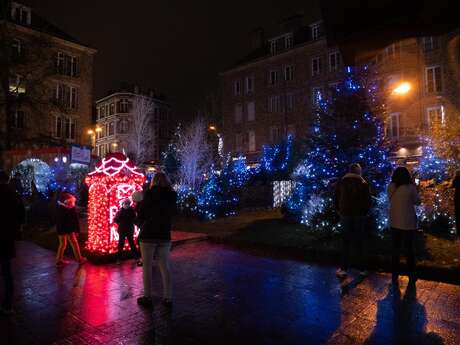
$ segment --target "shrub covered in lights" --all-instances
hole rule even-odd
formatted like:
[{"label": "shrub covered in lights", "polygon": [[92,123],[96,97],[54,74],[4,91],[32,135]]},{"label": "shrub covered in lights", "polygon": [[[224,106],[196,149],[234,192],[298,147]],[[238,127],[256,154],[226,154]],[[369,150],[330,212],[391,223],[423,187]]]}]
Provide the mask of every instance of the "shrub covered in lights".
[{"label": "shrub covered in lights", "polygon": [[335,181],[345,174],[349,163],[358,162],[363,166],[364,176],[369,183],[373,192],[377,197],[379,208],[385,208],[385,212],[378,212],[378,228],[383,229],[386,223],[386,208],[382,196],[387,185],[392,168],[389,158],[389,151],[384,141],[383,114],[377,94],[377,87],[373,82],[368,69],[364,69],[358,73],[349,73],[346,79],[334,89],[330,90],[328,99],[324,94],[318,93],[315,100],[317,104],[316,110],[308,138],[306,153],[303,160],[294,170],[293,177],[297,182],[296,187],[286,205],[287,215],[291,218],[315,229],[322,229],[326,227],[333,230],[338,229],[337,222],[338,218],[332,210],[333,206],[332,200]]}]

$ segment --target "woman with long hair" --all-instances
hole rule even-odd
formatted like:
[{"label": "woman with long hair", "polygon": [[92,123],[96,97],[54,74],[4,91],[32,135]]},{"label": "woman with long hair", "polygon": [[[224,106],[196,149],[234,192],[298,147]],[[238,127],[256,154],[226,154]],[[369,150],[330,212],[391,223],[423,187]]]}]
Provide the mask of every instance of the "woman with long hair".
[{"label": "woman with long hair", "polygon": [[76,260],[81,264],[87,261],[81,254],[76,234],[80,233],[80,229],[78,217],[75,206],[76,202],[76,197],[66,191],[61,194],[61,199],[58,204],[56,215],[56,228],[59,240],[59,245],[56,257],[56,266],[61,266],[66,262],[62,259],[67,245],[67,241],[69,241],[73,251]]},{"label": "woman with long hair", "polygon": [[392,273],[393,281],[397,282],[399,275],[400,255],[402,242],[406,250],[406,258],[408,269],[410,282],[415,283],[416,278],[415,273],[415,240],[418,227],[417,217],[415,207],[416,205],[420,205],[421,201],[418,192],[411,175],[407,168],[403,167],[397,167],[393,173],[391,182],[388,188],[388,195],[390,204],[389,219],[392,235]]},{"label": "woman with long hair", "polygon": [[176,207],[177,194],[172,188],[167,176],[164,173],[160,172],[154,176],[149,189],[145,193],[144,198],[140,206],[138,217],[138,222],[140,226],[139,242],[143,263],[143,275],[144,295],[137,300],[138,304],[145,306],[152,306],[152,293],[151,289],[152,283],[152,270],[153,260],[157,259],[158,264],[162,279],[163,287],[163,303],[167,306],[172,306],[172,286],[170,270],[171,227],[172,215],[174,214]]}]

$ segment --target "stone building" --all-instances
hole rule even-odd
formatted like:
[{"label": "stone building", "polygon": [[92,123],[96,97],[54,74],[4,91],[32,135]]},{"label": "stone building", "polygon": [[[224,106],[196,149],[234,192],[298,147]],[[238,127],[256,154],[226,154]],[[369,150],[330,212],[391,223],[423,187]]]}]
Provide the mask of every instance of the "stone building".
[{"label": "stone building", "polygon": [[[321,21],[306,23],[301,15],[282,21],[277,31],[266,38],[262,29],[254,30],[252,39],[253,50],[249,55],[221,74],[222,100],[222,129],[225,151],[244,154],[250,161],[256,161],[263,145],[279,142],[289,134],[299,137],[307,135],[307,131],[318,95],[326,96],[344,76],[346,67],[342,62],[341,55],[337,48],[328,44]],[[385,123],[387,136],[392,141],[395,158],[411,158],[422,154],[418,135],[429,132],[434,118],[445,124],[447,118],[458,121],[460,57],[460,39],[459,30],[441,36],[413,38],[394,43],[378,53],[373,60],[364,62],[377,70],[382,87],[386,113]],[[402,95],[392,91],[403,82],[409,83],[410,89]]]},{"label": "stone building", "polygon": [[[70,144],[86,145],[91,143],[86,133],[91,124],[93,93],[93,63],[96,50],[80,42],[36,14],[31,8],[15,2],[7,1],[3,11],[1,26],[2,33],[6,39],[2,44],[2,50],[8,52],[10,69],[1,71],[2,77],[9,76],[9,95],[5,96],[7,90],[2,90],[3,105],[0,109],[0,143],[3,153],[3,162],[7,169],[13,167],[20,161],[26,158],[39,158],[51,151],[50,157],[54,158],[54,152],[68,152]],[[8,97],[10,102],[5,102]]]},{"label": "stone building", "polygon": [[171,117],[171,106],[162,96],[158,96],[151,92],[143,92],[137,87],[133,87],[114,92],[96,102],[96,111],[97,113],[95,133],[95,150],[97,155],[102,157],[111,152],[121,152],[130,153],[129,140],[130,130],[133,124],[133,103],[136,98],[142,97],[153,103],[152,122],[150,123],[154,144],[150,151],[151,155],[148,160],[156,163],[160,160],[161,154],[165,149],[168,143],[174,128]]}]

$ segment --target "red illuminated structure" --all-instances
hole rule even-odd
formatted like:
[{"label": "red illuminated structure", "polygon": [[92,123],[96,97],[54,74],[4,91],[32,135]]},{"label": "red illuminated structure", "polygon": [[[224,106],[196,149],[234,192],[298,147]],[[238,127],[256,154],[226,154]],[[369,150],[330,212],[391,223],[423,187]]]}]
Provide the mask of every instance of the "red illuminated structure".
[{"label": "red illuminated structure", "polygon": [[[146,178],[124,154],[120,153],[114,153],[108,155],[99,162],[93,171],[88,174],[85,181],[89,188],[88,215],[88,239],[86,245],[86,249],[92,253],[101,254],[109,254],[117,252],[118,237],[117,226],[113,221],[116,214],[120,208],[123,200],[130,198],[135,191],[141,190]],[[138,230],[136,227],[135,238],[138,234]]]}]

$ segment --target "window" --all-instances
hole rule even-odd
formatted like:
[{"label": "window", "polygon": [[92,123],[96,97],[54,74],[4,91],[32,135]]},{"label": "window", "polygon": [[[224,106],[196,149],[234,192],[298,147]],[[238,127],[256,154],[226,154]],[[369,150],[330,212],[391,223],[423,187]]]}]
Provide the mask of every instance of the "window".
[{"label": "window", "polygon": [[241,94],[241,82],[238,80],[234,82],[234,95],[238,96],[239,95]]},{"label": "window", "polygon": [[428,93],[433,93],[442,92],[442,80],[441,67],[439,66],[432,66],[426,68],[426,89]]},{"label": "window", "polygon": [[293,44],[292,34],[289,34],[285,36],[285,49],[289,49],[292,48]]},{"label": "window", "polygon": [[11,19],[20,24],[27,25],[31,25],[31,9],[27,7],[23,6],[20,5],[16,3],[12,3],[11,6]]},{"label": "window", "polygon": [[255,132],[254,130],[250,130],[249,132],[248,130],[248,151],[251,152],[257,151],[256,150],[256,137]]},{"label": "window", "polygon": [[271,40],[270,43],[270,51],[272,55],[276,54],[276,40]]},{"label": "window", "polygon": [[[65,84],[57,84],[56,89],[56,93],[55,98],[57,102],[61,105],[66,107],[70,109],[77,109],[78,107],[78,89],[75,87],[70,86]],[[106,110],[104,107],[104,111],[102,115],[102,116],[106,115]]]},{"label": "window", "polygon": [[60,116],[56,116],[55,119],[55,137],[57,138],[61,138],[69,140],[75,140],[76,136],[76,120],[69,117]]},{"label": "window", "polygon": [[24,80],[22,77],[22,76],[15,74],[17,75],[10,76],[9,85],[9,90],[11,93],[18,94],[22,94],[26,92],[26,89]]},{"label": "window", "polygon": [[115,111],[115,103],[110,103],[109,108],[109,115],[114,115]]},{"label": "window", "polygon": [[276,85],[279,79],[279,71],[275,70],[271,70],[269,73],[269,84],[272,85]]},{"label": "window", "polygon": [[280,128],[277,126],[271,126],[270,129],[270,139],[271,143],[277,143],[280,139]]},{"label": "window", "polygon": [[286,81],[290,81],[293,80],[293,72],[294,74],[293,66],[291,65],[286,65],[284,69],[284,77]]},{"label": "window", "polygon": [[243,112],[243,108],[242,104],[236,104],[235,107],[235,123],[240,123],[242,122]]},{"label": "window", "polygon": [[129,121],[125,119],[123,119],[119,121],[118,124],[117,132],[121,134],[125,134],[129,132]]},{"label": "window", "polygon": [[435,107],[431,107],[427,108],[427,122],[430,127],[434,125],[444,125],[445,123],[445,116],[444,107],[442,106],[433,106]]},{"label": "window", "polygon": [[77,77],[79,73],[78,59],[76,57],[72,56],[69,55],[62,52],[58,52],[57,55],[57,59],[56,63],[57,71],[58,74],[64,75],[72,77]]},{"label": "window", "polygon": [[322,87],[316,87],[312,88],[312,104],[315,106],[319,105],[319,101],[321,101],[324,95],[324,92]]},{"label": "window", "polygon": [[24,117],[24,112],[19,110],[18,110],[14,113],[13,122],[13,128],[19,129],[23,129],[25,120]]},{"label": "window", "polygon": [[290,123],[287,127],[287,135],[290,136],[294,138],[295,136],[295,125],[291,124]]},{"label": "window", "polygon": [[315,76],[320,74],[321,72],[321,58],[319,57],[316,57],[312,58],[312,76]]},{"label": "window", "polygon": [[400,135],[400,113],[391,113],[389,117],[389,122],[387,128],[387,134],[389,138],[398,139]]},{"label": "window", "polygon": [[317,40],[320,36],[321,35],[320,28],[320,24],[318,23],[311,25],[311,35],[313,40]]},{"label": "window", "polygon": [[439,41],[438,37],[432,36],[426,36],[428,37],[423,37],[422,42],[424,51],[430,51],[439,48]]},{"label": "window", "polygon": [[268,112],[277,112],[281,110],[280,97],[279,95],[269,96]]},{"label": "window", "polygon": [[114,135],[115,133],[115,122],[112,121],[108,123],[108,128],[107,133],[108,131],[108,136]]},{"label": "window", "polygon": [[250,76],[245,78],[245,88],[246,94],[251,94],[254,90],[254,77]]},{"label": "window", "polygon": [[291,93],[287,93],[286,96],[286,111],[288,112],[292,112],[294,108],[294,95]]},{"label": "window", "polygon": [[398,56],[399,56],[400,50],[400,46],[399,42],[395,43],[394,43],[389,46],[385,48],[385,55],[390,58],[394,58]]},{"label": "window", "polygon": [[235,137],[235,148],[237,152],[241,152],[243,149],[243,135],[241,133],[237,133]]},{"label": "window", "polygon": [[20,58],[22,55],[22,42],[18,39],[13,39],[11,45],[12,60]]},{"label": "window", "polygon": [[250,121],[254,121],[255,119],[255,102],[253,101],[249,101],[251,102],[248,102],[246,106],[247,106],[247,120]]},{"label": "window", "polygon": [[130,104],[129,100],[127,99],[121,99],[118,103],[118,112],[121,113],[127,113],[129,112]]},{"label": "window", "polygon": [[329,54],[329,71],[332,72],[337,71],[339,68],[341,62],[340,53],[338,52],[334,52]]}]

